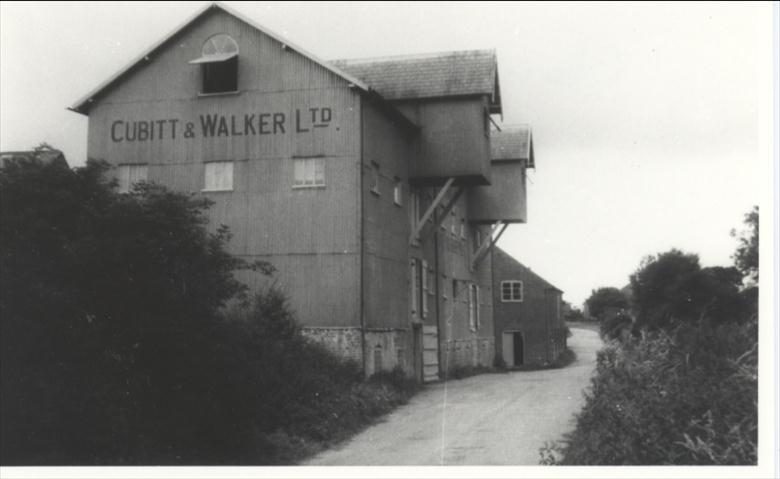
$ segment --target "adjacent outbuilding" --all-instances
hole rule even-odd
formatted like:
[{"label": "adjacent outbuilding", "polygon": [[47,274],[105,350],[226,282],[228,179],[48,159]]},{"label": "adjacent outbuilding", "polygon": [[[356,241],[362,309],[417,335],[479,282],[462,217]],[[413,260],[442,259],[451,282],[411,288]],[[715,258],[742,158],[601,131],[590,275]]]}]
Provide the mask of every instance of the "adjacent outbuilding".
[{"label": "adjacent outbuilding", "polygon": [[495,342],[497,361],[510,368],[528,366],[544,366],[553,363],[566,348],[567,331],[562,315],[562,296],[563,292],[504,251],[494,247],[492,264],[493,268],[494,316],[496,338]]}]

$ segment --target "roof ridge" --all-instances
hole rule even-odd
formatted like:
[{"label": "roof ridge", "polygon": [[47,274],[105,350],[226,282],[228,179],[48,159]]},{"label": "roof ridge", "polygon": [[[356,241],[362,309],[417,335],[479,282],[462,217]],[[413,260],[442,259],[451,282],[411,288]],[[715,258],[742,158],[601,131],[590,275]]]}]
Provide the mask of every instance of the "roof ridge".
[{"label": "roof ridge", "polygon": [[500,124],[501,129],[500,131],[494,130],[497,133],[508,131],[509,132],[521,130],[531,130],[532,128],[530,123],[518,123],[514,124]]},{"label": "roof ridge", "polygon": [[81,114],[86,114],[85,107],[96,97],[133,70],[139,64],[143,61],[148,61],[152,55],[165,45],[173,38],[192,24],[215,9],[220,10],[247,24],[263,34],[269,37],[335,74],[352,84],[367,92],[371,90],[369,86],[349,73],[343,71],[326,61],[289,41],[283,36],[261,25],[249,17],[220,2],[216,1],[204,6],[174,29],[147,48],[139,55],[72,105],[68,109]]},{"label": "roof ridge", "polygon": [[471,53],[489,53],[495,56],[497,50],[493,49],[471,49],[469,50],[458,50],[418,53],[414,54],[403,54],[371,57],[339,59],[328,60],[328,62],[333,63],[357,64],[364,63],[373,63],[389,61],[418,60],[424,59],[439,58],[456,54]]}]

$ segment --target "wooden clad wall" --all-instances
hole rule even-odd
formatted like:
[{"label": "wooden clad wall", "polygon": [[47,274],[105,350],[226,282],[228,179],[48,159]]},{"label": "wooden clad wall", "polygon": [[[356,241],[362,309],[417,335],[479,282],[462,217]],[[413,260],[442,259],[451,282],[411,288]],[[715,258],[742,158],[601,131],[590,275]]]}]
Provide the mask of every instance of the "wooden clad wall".
[{"label": "wooden clad wall", "polygon": [[525,223],[527,219],[527,205],[526,170],[524,162],[518,161],[492,161],[492,183],[488,186],[476,186],[469,188],[469,220],[484,223],[493,223],[499,221],[517,223]]},{"label": "wooden clad wall", "polygon": [[[549,337],[563,327],[563,320],[558,314],[559,309],[558,304],[561,300],[561,293],[556,290],[551,290],[549,284],[541,280],[540,277],[499,249],[495,249],[493,253],[493,289],[494,313],[497,342],[497,348],[501,348],[501,336],[504,331],[521,331],[527,334],[525,348],[529,351],[537,351],[544,347],[544,340]],[[523,282],[523,302],[502,302],[501,293],[501,281],[516,280]],[[501,352],[497,350],[497,355],[501,358]]]},{"label": "wooden clad wall", "polygon": [[[487,229],[481,226],[467,221],[468,198],[463,194],[456,203],[455,214],[446,219],[444,223],[445,228],[437,232],[440,272],[437,296],[440,309],[440,340],[443,351],[451,350],[450,357],[444,367],[448,369],[458,366],[477,366],[475,362],[458,364],[458,358],[470,358],[475,361],[487,352],[472,349],[483,347],[484,340],[492,340],[494,336],[492,293],[491,259],[489,254],[472,272],[470,263],[474,255],[476,231],[481,230],[482,238],[486,237]],[[469,294],[468,286],[471,282],[480,286],[479,302],[480,326],[473,331],[470,326],[468,303]],[[461,220],[465,220],[465,238],[460,235]],[[457,280],[456,296],[452,297],[452,280]],[[452,233],[451,222],[456,221],[456,234]],[[491,365],[492,359],[485,365]],[[459,352],[451,349],[460,348]]]},{"label": "wooden clad wall", "polygon": [[488,119],[486,114],[487,102],[486,97],[475,97],[467,98],[460,97],[449,99],[437,99],[413,102],[396,103],[400,110],[421,127],[419,149],[419,161],[412,165],[411,175],[414,183],[425,185],[440,185],[450,177],[457,177],[462,184],[489,184],[491,180],[490,161],[490,138]]},{"label": "wooden clad wall", "polygon": [[[148,163],[149,179],[180,191],[200,193],[216,202],[210,212],[211,225],[227,224],[234,235],[229,248],[235,255],[271,261],[279,270],[274,280],[288,293],[299,318],[305,326],[359,326],[359,225],[360,97],[345,80],[235,18],[216,9],[178,35],[157,54],[97,101],[90,111],[88,156],[106,160],[113,165],[128,163]],[[201,68],[187,63],[200,56],[203,43],[213,34],[228,33],[239,43],[239,93],[201,96]],[[325,165],[325,188],[293,189],[293,159],[302,157],[322,158]],[[233,191],[204,192],[204,161],[234,161]],[[141,123],[155,129],[155,135],[127,135]],[[252,286],[259,287],[262,282],[257,276],[246,276]]]},{"label": "wooden clad wall", "polygon": [[[390,328],[409,329],[409,254],[410,214],[409,166],[414,160],[414,133],[404,126],[395,123],[374,103],[364,98],[362,108],[363,150],[362,169],[363,173],[362,200],[363,214],[363,286],[365,327],[370,328],[386,329]],[[378,194],[370,190],[375,165],[379,166],[379,185]],[[402,184],[401,206],[394,203],[394,185],[398,179]]]}]

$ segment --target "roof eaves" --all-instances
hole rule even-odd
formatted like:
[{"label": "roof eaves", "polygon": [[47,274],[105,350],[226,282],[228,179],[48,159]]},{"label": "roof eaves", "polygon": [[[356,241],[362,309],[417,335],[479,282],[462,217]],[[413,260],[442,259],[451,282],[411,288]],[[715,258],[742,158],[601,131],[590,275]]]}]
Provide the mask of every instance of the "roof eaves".
[{"label": "roof eaves", "polygon": [[82,114],[87,114],[91,102],[103,91],[132,70],[137,65],[143,61],[148,61],[154,52],[170,40],[189,25],[214,8],[218,8],[248,24],[258,30],[330,71],[340,76],[353,85],[366,92],[370,91],[370,87],[358,79],[329,64],[303,49],[293,44],[274,32],[260,25],[229,7],[219,2],[214,2],[202,8],[160,40],[156,42],[148,49],[71,106],[67,109]]}]

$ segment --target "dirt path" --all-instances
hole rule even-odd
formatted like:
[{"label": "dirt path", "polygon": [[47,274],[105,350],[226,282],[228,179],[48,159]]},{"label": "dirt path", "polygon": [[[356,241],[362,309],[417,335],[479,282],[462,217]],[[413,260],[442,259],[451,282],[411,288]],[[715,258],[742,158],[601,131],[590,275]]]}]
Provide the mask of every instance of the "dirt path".
[{"label": "dirt path", "polygon": [[595,332],[582,329],[572,329],[573,334],[568,343],[577,355],[577,361],[564,369],[502,374],[488,374],[428,387],[408,403],[388,416],[385,421],[372,427],[336,448],[322,453],[303,465],[537,465],[539,457],[538,449],[547,441],[555,440],[573,427],[573,416],[583,405],[583,392],[595,367],[595,354],[602,344]]}]

